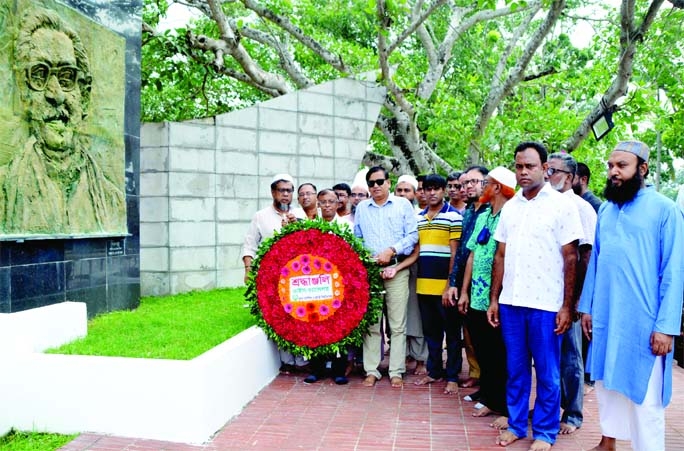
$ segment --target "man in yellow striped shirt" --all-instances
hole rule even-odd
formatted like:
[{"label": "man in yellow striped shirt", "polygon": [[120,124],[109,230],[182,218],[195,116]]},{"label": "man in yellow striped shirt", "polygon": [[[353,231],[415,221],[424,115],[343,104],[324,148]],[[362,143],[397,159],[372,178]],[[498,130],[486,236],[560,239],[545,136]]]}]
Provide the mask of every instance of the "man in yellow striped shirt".
[{"label": "man in yellow striped shirt", "polygon": [[[429,384],[446,378],[445,393],[454,393],[458,386],[458,377],[462,363],[460,330],[462,321],[455,303],[448,298],[448,279],[461,235],[462,216],[445,201],[446,178],[436,174],[430,174],[424,179],[423,188],[429,205],[419,214],[418,225],[419,245],[417,291],[423,326],[423,333],[428,345],[427,375],[416,381],[416,385]],[[447,361],[444,369],[442,355],[442,345],[445,335],[447,346]]]}]

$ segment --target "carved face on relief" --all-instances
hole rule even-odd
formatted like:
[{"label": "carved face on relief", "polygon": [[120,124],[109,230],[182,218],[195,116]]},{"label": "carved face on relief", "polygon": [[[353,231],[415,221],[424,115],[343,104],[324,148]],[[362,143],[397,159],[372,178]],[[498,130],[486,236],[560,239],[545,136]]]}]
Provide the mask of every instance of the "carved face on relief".
[{"label": "carved face on relief", "polygon": [[78,36],[71,30],[52,12],[42,12],[25,18],[16,43],[15,52],[15,60],[18,85],[31,133],[43,147],[56,152],[67,152],[74,149],[78,130],[87,112],[90,94],[90,74],[87,56]]},{"label": "carved face on relief", "polygon": [[70,40],[64,33],[42,27],[32,34],[34,46],[30,54],[31,59],[26,70],[26,93],[28,113],[31,129],[40,142],[53,151],[73,149],[75,133],[83,117],[80,88],[76,80],[78,73],[73,46]]}]

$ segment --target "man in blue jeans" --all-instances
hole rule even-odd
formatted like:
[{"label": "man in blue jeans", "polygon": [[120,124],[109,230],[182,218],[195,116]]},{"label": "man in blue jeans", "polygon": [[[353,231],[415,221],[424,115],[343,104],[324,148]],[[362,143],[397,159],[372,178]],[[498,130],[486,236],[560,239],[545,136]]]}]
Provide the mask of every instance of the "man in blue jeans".
[{"label": "man in blue jeans", "polygon": [[532,359],[534,359],[537,388],[532,423],[533,441],[529,451],[548,451],[555,442],[560,426],[560,367],[561,339],[572,323],[578,243],[583,234],[578,211],[571,199],[555,190],[545,182],[544,175],[548,168],[546,147],[535,142],[523,142],[514,149],[516,180],[521,189],[502,207],[499,223],[493,237],[497,244],[493,267],[488,320],[493,327],[501,327],[506,350],[508,375],[506,395],[509,414],[509,428],[499,434],[496,444],[506,446],[527,436],[529,400],[532,376]]}]

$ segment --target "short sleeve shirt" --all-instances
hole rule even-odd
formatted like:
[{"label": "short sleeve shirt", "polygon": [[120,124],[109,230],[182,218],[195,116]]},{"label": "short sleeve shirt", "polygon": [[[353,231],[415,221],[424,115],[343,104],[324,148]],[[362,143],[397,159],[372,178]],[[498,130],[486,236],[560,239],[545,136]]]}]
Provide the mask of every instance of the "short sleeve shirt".
[{"label": "short sleeve shirt", "polygon": [[521,189],[504,205],[494,239],[506,244],[502,290],[498,300],[500,304],[525,307],[554,312],[560,310],[564,297],[564,261],[561,247],[583,237],[583,231],[577,208],[570,198],[556,191],[547,182],[534,198],[529,200],[524,197]]},{"label": "short sleeve shirt", "polygon": [[[470,294],[470,308],[480,311],[486,311],[489,306],[493,262],[497,244],[493,237],[499,222],[500,212],[493,216],[490,207],[487,211],[478,216],[474,229],[466,245],[473,255],[473,263]],[[485,235],[489,235],[485,243]],[[486,228],[489,232],[483,232]],[[482,239],[477,239],[482,235]]]},{"label": "short sleeve shirt", "polygon": [[427,215],[427,209],[423,210],[419,216],[417,225],[420,249],[418,260],[417,293],[425,295],[441,295],[446,287],[449,274],[449,265],[451,257],[451,249],[450,244],[452,240],[459,240],[461,236],[461,226],[462,216],[446,202],[440,211],[430,220]]}]

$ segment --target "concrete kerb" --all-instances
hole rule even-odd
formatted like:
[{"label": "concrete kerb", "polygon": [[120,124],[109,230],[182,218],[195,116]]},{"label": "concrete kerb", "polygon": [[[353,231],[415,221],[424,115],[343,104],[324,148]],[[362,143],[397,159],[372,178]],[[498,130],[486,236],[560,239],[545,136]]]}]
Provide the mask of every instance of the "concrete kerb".
[{"label": "concrete kerb", "polygon": [[[41,350],[73,340],[50,331],[48,339],[31,338],[46,313],[43,309],[51,309],[51,315],[57,312],[66,323],[86,325],[85,305],[79,311],[68,302],[47,307],[0,316],[4,340],[0,353],[6,370],[0,373],[0,393],[3,399],[3,407],[0,411],[0,435],[12,429],[67,433],[89,432],[188,443],[204,443],[276,377],[280,363],[278,350],[259,328],[253,327],[190,361],[153,359],[43,354]],[[4,346],[24,340],[34,343],[49,343],[45,346]],[[23,323],[23,332],[17,332],[18,327],[8,327],[12,324]]]}]

